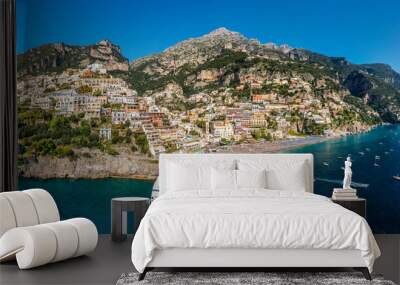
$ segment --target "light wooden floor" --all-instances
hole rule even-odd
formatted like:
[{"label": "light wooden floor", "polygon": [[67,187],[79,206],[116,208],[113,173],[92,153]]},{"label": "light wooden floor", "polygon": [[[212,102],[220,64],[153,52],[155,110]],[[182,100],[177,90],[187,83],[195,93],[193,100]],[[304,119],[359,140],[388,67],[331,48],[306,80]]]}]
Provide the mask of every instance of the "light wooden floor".
[{"label": "light wooden floor", "polygon": [[[130,272],[135,271],[130,259],[130,254],[131,238],[121,243],[117,243],[111,242],[109,235],[100,235],[97,249],[88,256],[80,257],[73,259],[28,270],[19,270],[15,262],[11,262],[0,265],[0,285],[26,284],[115,284],[121,274],[125,272]],[[396,283],[400,283],[400,235],[375,235],[382,252],[382,257],[377,260],[375,264],[375,272],[383,274],[386,279],[390,279]]]}]

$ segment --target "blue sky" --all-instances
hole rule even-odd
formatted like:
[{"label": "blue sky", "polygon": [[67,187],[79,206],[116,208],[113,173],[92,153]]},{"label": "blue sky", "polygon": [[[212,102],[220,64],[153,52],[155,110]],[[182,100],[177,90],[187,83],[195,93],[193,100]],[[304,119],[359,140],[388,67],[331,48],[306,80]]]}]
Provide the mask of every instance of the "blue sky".
[{"label": "blue sky", "polygon": [[18,53],[39,45],[52,42],[63,42],[71,44],[91,44],[105,38],[120,46],[124,55],[130,60],[160,51],[182,40],[203,35],[219,27],[224,27],[241,33],[248,37],[256,38],[263,42],[286,43],[294,47],[301,47],[332,56],[344,56],[354,63],[364,63],[381,62],[389,64],[400,72],[400,1],[396,0],[310,0],[262,1],[248,0],[244,1],[210,0],[195,1],[129,0],[17,0],[17,45]]}]

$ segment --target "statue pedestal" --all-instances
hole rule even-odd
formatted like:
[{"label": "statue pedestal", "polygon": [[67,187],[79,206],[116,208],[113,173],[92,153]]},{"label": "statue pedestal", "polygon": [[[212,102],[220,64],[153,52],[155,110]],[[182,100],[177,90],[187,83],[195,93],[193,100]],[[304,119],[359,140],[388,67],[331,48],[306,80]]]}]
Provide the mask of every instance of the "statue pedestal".
[{"label": "statue pedestal", "polygon": [[357,199],[357,190],[355,189],[348,189],[338,188],[334,188],[332,196],[332,199],[339,200],[348,200]]}]

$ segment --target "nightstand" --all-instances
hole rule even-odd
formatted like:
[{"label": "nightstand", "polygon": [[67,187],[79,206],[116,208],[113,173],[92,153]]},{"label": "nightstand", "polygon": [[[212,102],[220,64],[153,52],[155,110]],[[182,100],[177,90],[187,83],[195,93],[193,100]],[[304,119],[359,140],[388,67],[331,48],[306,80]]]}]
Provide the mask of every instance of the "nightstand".
[{"label": "nightstand", "polygon": [[141,220],[144,216],[149,205],[150,199],[141,197],[120,197],[118,198],[113,198],[111,204],[112,212],[111,210],[112,218],[112,225],[111,223],[112,232],[111,236],[113,241],[124,241],[127,237],[127,212],[130,211],[134,213],[135,217],[135,231],[139,225]]},{"label": "nightstand", "polygon": [[366,218],[366,199],[362,198],[355,198],[353,199],[346,200],[330,199],[335,203],[340,205],[343,207],[356,213],[364,218]]}]

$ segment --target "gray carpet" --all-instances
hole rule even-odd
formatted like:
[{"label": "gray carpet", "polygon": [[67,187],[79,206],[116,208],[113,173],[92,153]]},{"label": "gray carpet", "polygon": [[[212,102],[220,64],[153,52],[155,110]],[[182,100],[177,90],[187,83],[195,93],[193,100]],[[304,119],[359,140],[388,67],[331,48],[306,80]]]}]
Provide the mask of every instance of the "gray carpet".
[{"label": "gray carpet", "polygon": [[360,284],[377,285],[396,285],[391,281],[385,280],[380,276],[374,276],[372,281],[366,280],[360,272],[322,272],[318,273],[304,272],[281,272],[277,273],[269,272],[217,272],[213,273],[203,272],[148,272],[144,280],[138,282],[138,273],[133,273],[123,274],[117,282],[117,285],[139,285],[154,284],[161,285],[165,284],[178,285],[194,284],[231,285],[235,284],[239,285],[253,284],[282,285],[312,284],[343,285],[356,285]]}]

